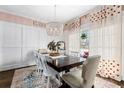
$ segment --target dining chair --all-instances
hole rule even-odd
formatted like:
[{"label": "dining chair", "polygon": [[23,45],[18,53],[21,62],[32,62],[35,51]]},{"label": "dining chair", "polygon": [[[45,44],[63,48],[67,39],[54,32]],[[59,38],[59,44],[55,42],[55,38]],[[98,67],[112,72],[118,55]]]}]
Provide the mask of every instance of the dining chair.
[{"label": "dining chair", "polygon": [[34,50],[36,51],[33,51],[33,55],[34,55],[37,68],[37,70],[38,74],[42,75],[43,69],[43,67],[40,61],[40,53],[39,55],[38,51]]},{"label": "dining chair", "polygon": [[95,55],[93,56],[89,56],[83,64],[82,69],[83,70],[77,70],[70,72],[67,73],[62,76],[62,79],[64,82],[65,83],[71,87],[76,88],[89,88],[94,87],[94,82],[96,74],[97,68],[99,63],[100,57],[99,55]]},{"label": "dining chair", "polygon": [[[56,82],[58,82],[60,86],[61,83],[60,76],[58,72],[52,68],[47,64],[47,57],[41,54],[40,55],[40,60],[43,67],[43,74],[47,79],[47,83],[46,87],[48,88],[51,87],[50,84],[50,78],[53,77],[54,77],[59,81]],[[56,77],[57,77],[58,78],[56,78]]]}]

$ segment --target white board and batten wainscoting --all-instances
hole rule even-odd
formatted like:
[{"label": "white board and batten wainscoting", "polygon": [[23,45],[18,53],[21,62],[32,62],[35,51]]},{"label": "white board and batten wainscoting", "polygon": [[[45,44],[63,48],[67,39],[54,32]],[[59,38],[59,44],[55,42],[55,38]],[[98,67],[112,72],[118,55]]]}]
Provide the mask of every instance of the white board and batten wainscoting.
[{"label": "white board and batten wainscoting", "polygon": [[55,37],[57,38],[47,36],[46,30],[43,28],[34,27],[25,25],[19,24],[14,23],[5,21],[0,21],[0,71],[2,71],[17,68],[27,66],[34,65],[35,63],[32,54],[31,55],[32,50],[38,49],[41,48],[47,48],[47,44],[54,39],[59,40],[63,40],[63,36]]},{"label": "white board and batten wainscoting", "polygon": [[124,82],[124,10],[122,13],[122,79]]}]

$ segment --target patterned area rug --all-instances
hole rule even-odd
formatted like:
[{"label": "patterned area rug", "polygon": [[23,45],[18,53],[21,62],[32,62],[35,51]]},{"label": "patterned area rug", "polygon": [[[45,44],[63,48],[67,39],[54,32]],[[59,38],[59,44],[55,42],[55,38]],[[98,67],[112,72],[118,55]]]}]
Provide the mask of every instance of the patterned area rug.
[{"label": "patterned area rug", "polygon": [[[47,83],[47,79],[43,76],[39,75],[36,70],[36,68],[34,65],[33,67],[23,68],[15,71],[11,86],[11,88],[46,88]],[[52,86],[54,88],[58,88],[59,86],[59,82],[55,77],[51,77],[50,80],[50,86]]]},{"label": "patterned area rug", "polygon": [[[19,69],[15,71],[11,86],[11,88],[46,88],[47,80],[44,76],[38,75],[37,71],[36,73],[36,68],[37,67],[34,66],[30,67]],[[121,87],[111,82],[105,80],[99,77],[96,77],[95,80],[95,88],[119,88]],[[53,88],[57,88],[59,87],[59,83],[57,79],[53,77],[53,78],[50,79],[50,84]]]}]

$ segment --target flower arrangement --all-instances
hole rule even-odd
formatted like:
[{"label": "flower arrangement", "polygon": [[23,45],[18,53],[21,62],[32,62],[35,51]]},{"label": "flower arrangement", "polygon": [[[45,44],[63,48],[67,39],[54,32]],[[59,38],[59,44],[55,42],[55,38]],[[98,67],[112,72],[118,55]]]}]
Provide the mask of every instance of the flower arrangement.
[{"label": "flower arrangement", "polygon": [[51,51],[50,55],[52,56],[56,56],[59,55],[58,49],[59,51],[61,44],[58,40],[58,42],[55,42],[54,40],[50,42],[47,46],[47,48]]}]

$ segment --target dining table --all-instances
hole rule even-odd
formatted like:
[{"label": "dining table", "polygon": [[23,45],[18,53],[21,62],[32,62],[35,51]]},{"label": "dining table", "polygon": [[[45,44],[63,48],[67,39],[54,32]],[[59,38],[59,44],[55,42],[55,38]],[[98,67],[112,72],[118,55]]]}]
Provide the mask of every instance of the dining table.
[{"label": "dining table", "polygon": [[47,56],[48,61],[47,59],[47,64],[54,69],[59,72],[66,71],[64,72],[69,72],[71,68],[77,67],[81,65],[82,65],[85,60],[84,58],[80,57],[73,56],[67,55],[64,55],[60,56],[55,56],[57,57]]}]

